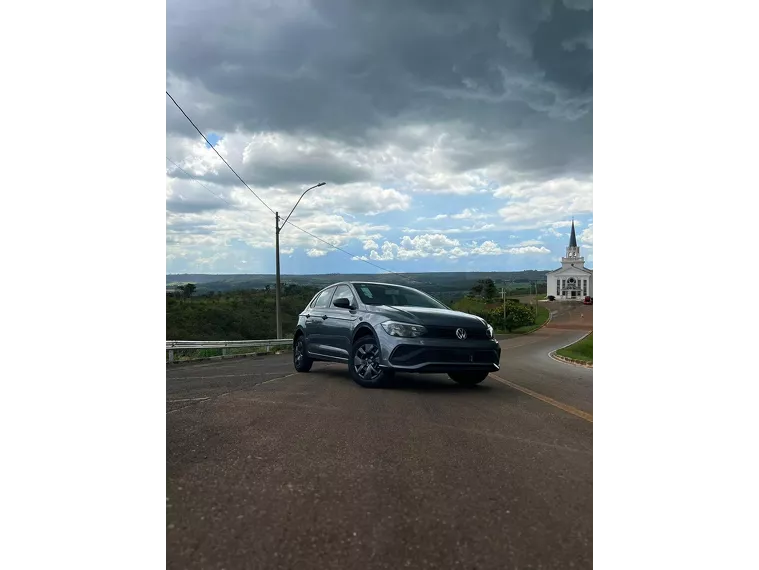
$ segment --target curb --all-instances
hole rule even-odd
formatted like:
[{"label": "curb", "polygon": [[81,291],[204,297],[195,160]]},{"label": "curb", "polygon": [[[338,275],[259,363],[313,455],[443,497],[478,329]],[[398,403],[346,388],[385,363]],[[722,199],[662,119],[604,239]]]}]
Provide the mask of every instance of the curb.
[{"label": "curb", "polygon": [[592,369],[593,367],[592,360],[590,363],[562,356],[557,354],[557,351],[568,347],[581,341],[589,336],[593,333],[593,329],[580,338],[574,341],[556,349],[548,353],[548,356],[552,359],[556,361]]}]

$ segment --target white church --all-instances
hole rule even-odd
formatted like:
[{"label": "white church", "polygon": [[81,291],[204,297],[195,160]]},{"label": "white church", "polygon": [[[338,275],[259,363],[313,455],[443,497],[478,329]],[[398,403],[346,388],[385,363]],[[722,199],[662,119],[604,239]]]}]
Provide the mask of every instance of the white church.
[{"label": "white church", "polygon": [[593,271],[584,267],[584,257],[580,256],[580,249],[577,244],[574,223],[572,222],[569,245],[566,249],[566,255],[561,259],[562,267],[547,274],[547,295],[553,295],[558,300],[581,300],[586,296],[593,297]]}]

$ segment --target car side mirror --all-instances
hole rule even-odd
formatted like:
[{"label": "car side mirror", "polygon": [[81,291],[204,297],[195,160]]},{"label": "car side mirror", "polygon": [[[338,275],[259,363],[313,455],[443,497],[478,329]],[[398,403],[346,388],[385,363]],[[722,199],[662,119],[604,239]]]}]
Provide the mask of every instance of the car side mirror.
[{"label": "car side mirror", "polygon": [[339,308],[350,309],[354,308],[351,304],[350,300],[346,298],[339,298],[335,300],[334,299],[333,305]]}]

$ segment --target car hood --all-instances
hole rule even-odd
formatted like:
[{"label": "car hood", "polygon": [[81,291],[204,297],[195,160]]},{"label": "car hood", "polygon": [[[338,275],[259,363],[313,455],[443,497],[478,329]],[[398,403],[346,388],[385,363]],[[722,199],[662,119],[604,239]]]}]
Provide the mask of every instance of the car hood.
[{"label": "car hood", "polygon": [[470,314],[447,309],[412,307],[405,306],[401,307],[382,305],[380,306],[369,306],[368,311],[390,319],[408,323],[425,325],[429,326],[482,328],[486,326],[480,318]]}]

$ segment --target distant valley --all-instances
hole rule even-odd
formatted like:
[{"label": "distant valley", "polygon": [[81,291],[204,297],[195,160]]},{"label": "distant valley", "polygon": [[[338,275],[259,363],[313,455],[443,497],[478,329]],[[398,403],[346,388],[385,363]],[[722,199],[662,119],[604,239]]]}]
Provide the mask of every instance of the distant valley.
[{"label": "distant valley", "polygon": [[[320,288],[339,281],[350,280],[378,281],[408,285],[438,296],[441,300],[457,298],[465,294],[481,280],[490,279],[494,281],[499,289],[504,286],[513,294],[528,293],[531,283],[537,282],[540,292],[545,293],[546,274],[550,270],[527,270],[507,272],[445,272],[386,274],[329,274],[307,275],[281,275],[282,283],[314,288]],[[166,276],[167,290],[188,283],[196,284],[196,294],[201,295],[213,292],[220,293],[238,290],[274,288],[275,276],[271,274],[175,274]]]}]

